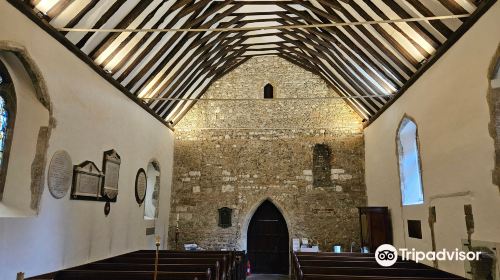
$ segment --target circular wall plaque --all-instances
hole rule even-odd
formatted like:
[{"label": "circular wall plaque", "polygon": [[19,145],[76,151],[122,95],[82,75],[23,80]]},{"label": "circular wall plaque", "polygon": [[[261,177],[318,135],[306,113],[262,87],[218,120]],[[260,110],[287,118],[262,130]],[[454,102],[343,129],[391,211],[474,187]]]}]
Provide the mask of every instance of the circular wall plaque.
[{"label": "circular wall plaque", "polygon": [[110,207],[111,209],[110,203],[108,200],[105,204],[104,208],[104,212],[105,216],[108,216],[110,212]]},{"label": "circular wall plaque", "polygon": [[73,167],[71,159],[69,154],[66,151],[62,150],[54,153],[49,166],[48,173],[48,188],[52,196],[57,199],[63,198],[66,194],[71,186],[72,180],[73,171]]},{"label": "circular wall plaque", "polygon": [[142,204],[145,198],[147,185],[147,179],[145,171],[142,167],[141,169],[139,169],[136,176],[135,185],[135,195],[137,203],[140,205]]}]

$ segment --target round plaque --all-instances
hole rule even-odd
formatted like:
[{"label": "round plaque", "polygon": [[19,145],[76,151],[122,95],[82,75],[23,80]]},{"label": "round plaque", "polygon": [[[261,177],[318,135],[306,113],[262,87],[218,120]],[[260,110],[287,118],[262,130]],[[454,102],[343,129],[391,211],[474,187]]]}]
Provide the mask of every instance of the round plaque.
[{"label": "round plaque", "polygon": [[142,204],[145,198],[147,185],[147,179],[145,171],[142,167],[141,169],[139,169],[136,176],[135,185],[135,195],[137,203],[140,205]]},{"label": "round plaque", "polygon": [[108,216],[110,212],[111,206],[109,205],[111,205],[109,201],[108,200],[105,204],[104,208],[104,212],[105,216]]},{"label": "round plaque", "polygon": [[54,153],[49,166],[47,179],[48,183],[48,188],[52,196],[57,199],[63,198],[66,194],[71,186],[72,180],[73,171],[73,167],[71,159],[69,154],[66,151],[62,150]]}]

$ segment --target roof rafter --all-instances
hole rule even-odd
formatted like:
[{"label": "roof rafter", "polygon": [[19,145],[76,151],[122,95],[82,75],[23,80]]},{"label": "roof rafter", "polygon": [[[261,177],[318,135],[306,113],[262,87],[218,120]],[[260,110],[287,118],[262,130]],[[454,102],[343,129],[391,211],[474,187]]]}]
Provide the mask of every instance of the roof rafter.
[{"label": "roof rafter", "polygon": [[[407,22],[397,21],[414,17],[431,17],[441,15],[462,15],[476,10],[471,20],[477,20],[476,14],[482,13],[497,0],[438,0],[432,5],[416,0],[395,1],[389,0],[300,0],[273,1],[263,0],[250,1],[234,0],[116,0],[109,2],[93,0],[75,6],[72,0],[54,0],[47,10],[43,10],[43,0],[25,0],[21,3],[15,0],[8,0],[16,7],[23,5],[41,13],[43,18],[50,24],[72,28],[78,26],[98,29],[112,26],[116,29],[188,29],[201,28],[200,32],[112,32],[101,36],[85,28],[80,36],[62,30],[59,35],[64,36],[89,57],[97,66],[107,70],[122,90],[128,92],[136,97],[161,98],[179,98],[180,100],[146,99],[141,106],[147,106],[160,117],[177,122],[196,102],[185,98],[201,98],[209,85],[254,56],[276,55],[323,78],[341,97],[362,97],[345,100],[353,109],[365,118],[376,116],[392,102],[394,94],[401,92],[425,67],[426,61],[430,60],[447,45],[448,39],[456,37],[461,25],[469,25],[467,18]],[[215,28],[246,28],[255,26],[268,28],[263,29],[216,32],[209,30]],[[283,28],[275,29],[275,25],[319,25],[324,25],[291,30]],[[363,21],[377,21],[381,20],[390,22],[365,25],[355,24]],[[343,23],[351,25],[330,26],[337,23]]]}]

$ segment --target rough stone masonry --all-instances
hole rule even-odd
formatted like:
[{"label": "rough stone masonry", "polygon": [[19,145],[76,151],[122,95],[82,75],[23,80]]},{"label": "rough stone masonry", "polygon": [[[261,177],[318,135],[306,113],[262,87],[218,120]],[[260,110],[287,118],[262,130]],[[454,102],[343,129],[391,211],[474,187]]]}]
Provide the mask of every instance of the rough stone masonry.
[{"label": "rough stone masonry", "polygon": [[[174,249],[175,225],[179,216],[179,250],[184,243],[196,243],[205,249],[246,249],[246,231],[253,212],[266,199],[271,200],[282,212],[286,220],[291,238],[309,238],[320,244],[321,250],[330,250],[333,244],[339,244],[348,249],[353,240],[359,245],[359,226],[357,207],[366,205],[364,174],[364,143],[361,119],[342,99],[280,100],[280,98],[327,97],[339,96],[321,78],[279,57],[268,56],[251,59],[217,81],[210,87],[203,97],[181,121],[176,127],[173,182],[169,235],[169,246]],[[313,178],[313,151],[317,144],[327,145],[329,151],[328,162],[330,177]],[[218,209],[223,207],[233,208],[232,226],[228,228],[218,227]],[[274,100],[263,99],[263,87],[270,82],[274,88]],[[259,100],[245,101],[202,101],[223,98],[254,98]]]}]

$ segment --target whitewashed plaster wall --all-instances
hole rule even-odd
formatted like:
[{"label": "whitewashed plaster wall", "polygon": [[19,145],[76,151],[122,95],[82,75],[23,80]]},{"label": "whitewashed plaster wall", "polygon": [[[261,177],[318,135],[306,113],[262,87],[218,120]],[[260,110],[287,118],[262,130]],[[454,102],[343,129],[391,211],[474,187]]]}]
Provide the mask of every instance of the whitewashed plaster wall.
[{"label": "whitewashed plaster wall", "polygon": [[107,218],[103,213],[104,203],[70,200],[68,195],[58,200],[51,196],[45,184],[39,213],[29,210],[30,182],[30,168],[34,157],[38,130],[41,125],[49,125],[48,111],[36,100],[34,90],[30,80],[19,61],[14,55],[3,53],[0,58],[9,69],[17,92],[17,117],[4,196],[0,209],[12,216],[25,216],[12,218],[0,218],[0,279],[14,279],[17,272],[25,272],[27,277],[61,269],[139,249],[152,247],[154,236],[146,236],[146,228],[150,224],[143,219],[144,209],[136,203],[134,193],[135,176],[139,168],[146,168],[149,161],[154,159],[159,162],[161,170],[160,210],[155,233],[166,239],[170,203],[170,196],[173,150],[173,133],[136,104],[99,76],[89,67],[5,1],[0,1],[0,41],[12,41],[24,46],[40,69],[47,85],[57,126],[52,131],[47,154],[48,162],[56,151],[63,149],[70,153],[74,165],[90,159],[101,169],[103,151],[114,149],[120,154],[122,161],[120,172],[118,201],[111,204],[111,212]]},{"label": "whitewashed plaster wall", "polygon": [[[419,250],[430,251],[432,247],[428,219],[428,207],[436,206],[437,220],[435,227],[437,250],[462,248],[461,240],[467,238],[463,204],[472,204],[475,224],[475,231],[471,239],[493,242],[500,242],[500,194],[498,186],[492,184],[492,171],[494,167],[494,142],[488,131],[490,116],[487,100],[489,83],[488,72],[500,40],[500,3],[497,2],[471,29],[400,98],[373,123],[365,129],[366,169],[366,177],[368,204],[372,206],[380,205],[389,206],[391,210],[395,244],[400,247],[415,248]],[[423,205],[401,207],[401,198],[396,151],[396,130],[405,113],[416,121],[419,136],[424,194],[425,201]],[[408,238],[406,223],[408,219],[422,220],[423,239]],[[439,268],[461,275],[465,275],[464,263],[456,262],[439,262]],[[470,195],[445,198],[438,197],[469,191]]]}]

